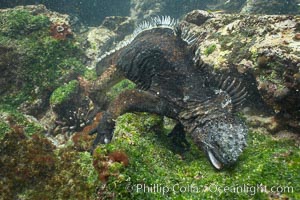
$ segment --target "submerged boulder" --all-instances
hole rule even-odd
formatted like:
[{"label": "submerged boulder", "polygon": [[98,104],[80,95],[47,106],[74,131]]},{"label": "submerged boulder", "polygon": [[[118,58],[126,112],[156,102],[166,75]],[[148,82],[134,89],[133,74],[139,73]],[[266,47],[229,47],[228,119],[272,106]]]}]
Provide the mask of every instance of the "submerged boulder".
[{"label": "submerged boulder", "polygon": [[58,88],[51,94],[50,101],[50,105],[52,109],[57,116],[55,124],[57,125],[56,129],[63,129],[63,131],[71,131],[75,132],[80,130],[89,123],[89,114],[93,108],[90,99],[86,96],[84,94],[80,89],[78,81],[73,80],[68,83]]},{"label": "submerged boulder", "polygon": [[96,67],[97,62],[98,58],[102,55],[107,51],[113,48],[116,43],[125,38],[125,36],[133,31],[134,24],[132,19],[128,17],[112,16],[110,17],[106,17],[103,22],[99,27],[91,27],[87,32],[82,35],[83,39],[82,46],[88,59],[88,66],[92,69]]},{"label": "submerged boulder", "polygon": [[[197,25],[198,16],[193,12],[186,15],[185,19],[188,23],[191,31],[199,37],[198,43],[202,59],[206,62],[213,65],[216,70],[229,71],[236,71],[243,75],[243,77],[250,87],[257,89],[259,93],[252,94],[248,102],[248,106],[253,107],[257,110],[262,110],[275,117],[278,124],[274,130],[288,127],[300,131],[300,111],[300,86],[299,81],[300,43],[297,39],[297,34],[299,34],[299,16],[273,15],[262,15],[215,14],[204,23],[200,22],[200,26]],[[261,108],[257,107],[259,101],[261,96],[267,107],[260,104]],[[271,110],[271,114],[269,111],[268,106]],[[202,16],[200,12],[197,13]]]}]

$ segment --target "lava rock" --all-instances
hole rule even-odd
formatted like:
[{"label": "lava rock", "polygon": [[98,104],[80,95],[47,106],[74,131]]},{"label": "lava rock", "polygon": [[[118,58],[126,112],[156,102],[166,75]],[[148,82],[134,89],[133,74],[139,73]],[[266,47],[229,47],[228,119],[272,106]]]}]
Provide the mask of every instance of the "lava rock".
[{"label": "lava rock", "polygon": [[185,16],[185,20],[190,23],[195,24],[199,26],[206,22],[208,19],[213,17],[214,16],[210,13],[206,11],[202,10],[195,10],[189,13]]}]

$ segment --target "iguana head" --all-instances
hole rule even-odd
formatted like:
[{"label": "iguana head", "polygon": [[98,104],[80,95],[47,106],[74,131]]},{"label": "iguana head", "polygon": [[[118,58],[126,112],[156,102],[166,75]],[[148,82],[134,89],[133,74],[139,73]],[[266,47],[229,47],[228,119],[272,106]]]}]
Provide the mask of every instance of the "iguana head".
[{"label": "iguana head", "polygon": [[212,165],[217,169],[221,169],[227,166],[234,164],[243,151],[246,145],[246,141],[247,129],[242,121],[233,116],[225,116],[227,115],[212,119],[207,121],[202,125],[197,127],[191,134],[193,139],[205,152]]},{"label": "iguana head", "polygon": [[232,113],[232,104],[230,96],[225,92],[218,90],[214,97],[202,102],[194,102],[189,104],[187,109],[180,114],[181,122],[186,127],[186,131],[190,133],[191,137],[199,148],[203,149],[211,163],[215,168],[220,170],[225,167],[233,165],[241,154],[246,146],[246,138],[248,130],[245,123]]}]

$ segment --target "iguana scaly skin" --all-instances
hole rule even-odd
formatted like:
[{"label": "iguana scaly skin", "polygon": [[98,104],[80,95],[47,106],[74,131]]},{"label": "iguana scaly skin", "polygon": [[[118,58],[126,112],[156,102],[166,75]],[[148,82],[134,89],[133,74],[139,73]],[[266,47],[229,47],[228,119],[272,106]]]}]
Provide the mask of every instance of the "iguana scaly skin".
[{"label": "iguana scaly skin", "polygon": [[[91,87],[90,92],[96,94],[103,93],[108,88],[125,77],[137,84],[137,89],[126,91],[122,93],[112,102],[100,121],[97,130],[90,133],[98,132],[92,148],[93,149],[100,143],[107,143],[111,141],[115,124],[115,118],[127,112],[147,112],[169,117],[176,120],[177,124],[170,135],[181,135],[183,142],[185,133],[189,134],[198,147],[204,151],[215,168],[219,169],[234,164],[246,145],[247,126],[235,116],[233,110],[236,105],[242,102],[246,94],[245,88],[241,88],[241,83],[232,77],[220,76],[212,71],[211,67],[202,62],[199,55],[199,51],[195,51],[195,37],[189,33],[184,26],[180,26],[176,21],[168,17],[160,18],[156,17],[141,25],[130,39],[122,43],[115,49],[101,57],[97,69],[100,78]],[[101,73],[104,66],[108,69]],[[98,95],[93,95],[96,102]]]}]

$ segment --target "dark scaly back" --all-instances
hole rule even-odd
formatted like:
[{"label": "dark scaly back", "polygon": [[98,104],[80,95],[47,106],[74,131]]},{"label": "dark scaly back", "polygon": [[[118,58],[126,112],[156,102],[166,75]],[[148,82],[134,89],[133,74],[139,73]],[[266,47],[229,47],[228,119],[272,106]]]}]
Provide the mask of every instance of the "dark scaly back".
[{"label": "dark scaly back", "polygon": [[99,85],[103,85],[102,77],[105,76],[107,70],[111,67],[117,69],[118,76],[110,75],[113,79],[116,77],[116,81],[109,81],[113,83],[120,80],[120,75],[131,80],[137,84],[138,88],[145,90],[149,90],[170,101],[183,98],[183,91],[186,80],[190,78],[187,75],[195,65],[193,61],[194,52],[192,47],[195,43],[195,36],[189,33],[187,28],[179,25],[177,21],[168,17],[155,17],[149,19],[138,26],[134,33],[125,40],[119,43],[116,48],[102,55],[99,59],[96,70],[98,75],[101,75],[98,82],[95,84],[95,88],[99,88]]},{"label": "dark scaly back", "polygon": [[135,40],[135,38],[145,31],[157,28],[162,28],[172,30],[174,34],[176,34],[178,25],[178,21],[168,16],[163,16],[161,17],[153,17],[146,20],[138,25],[135,30],[132,34],[126,37],[126,39],[118,43],[115,48],[107,52],[106,52],[98,58],[98,62],[96,68],[97,74],[100,75],[106,69],[111,65],[116,65],[117,61],[120,56],[119,54],[124,50],[126,50],[129,45],[130,47],[131,43]]},{"label": "dark scaly back", "polygon": [[177,21],[169,17],[153,17],[140,24],[129,38],[123,41],[114,49],[104,54],[99,60],[97,67],[97,74],[101,74],[103,70],[112,65],[116,66],[118,70],[122,71],[123,75],[137,84],[138,88],[151,91],[169,99],[179,99],[183,100],[204,99],[213,92],[217,88],[231,97],[232,109],[241,104],[247,94],[239,81],[232,77],[214,75],[211,67],[202,61],[198,44],[197,38],[184,23],[179,24]]},{"label": "dark scaly back", "polygon": [[171,30],[164,28],[156,28],[151,30],[148,30],[140,34],[122,53],[117,66],[125,73],[125,77],[136,83],[141,89],[153,91],[154,92],[165,97],[169,95],[173,97],[180,97],[185,80],[190,68],[193,67],[191,52],[189,51],[188,46],[181,38],[175,35]]}]

